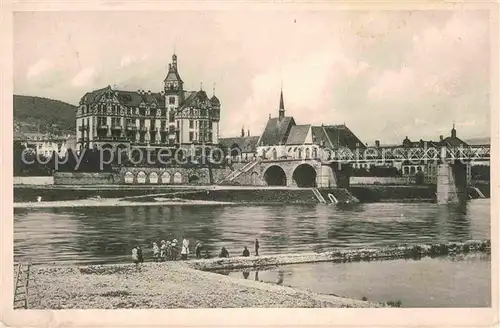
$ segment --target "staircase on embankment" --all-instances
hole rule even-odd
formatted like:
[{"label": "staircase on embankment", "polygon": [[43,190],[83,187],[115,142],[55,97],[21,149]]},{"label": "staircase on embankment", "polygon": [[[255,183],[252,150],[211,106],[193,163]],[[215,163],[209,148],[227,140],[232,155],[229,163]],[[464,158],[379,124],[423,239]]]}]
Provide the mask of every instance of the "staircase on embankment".
[{"label": "staircase on embankment", "polygon": [[476,198],[486,198],[486,197],[481,191],[479,188],[472,186],[473,187],[469,187],[477,194],[478,197]]},{"label": "staircase on embankment", "polygon": [[314,194],[318,200],[319,202],[320,203],[326,203],[326,201],[317,188],[313,188],[311,189]]},{"label": "staircase on embankment", "polygon": [[228,175],[222,179],[217,182],[217,184],[230,184],[237,178],[241,175],[249,171],[261,162],[260,158],[247,163],[242,167],[232,172]]},{"label": "staircase on embankment", "polygon": [[348,204],[359,203],[359,200],[350,193],[347,189],[343,188],[334,188],[332,189],[320,189],[322,190],[315,189],[321,196],[326,203],[341,204]]}]

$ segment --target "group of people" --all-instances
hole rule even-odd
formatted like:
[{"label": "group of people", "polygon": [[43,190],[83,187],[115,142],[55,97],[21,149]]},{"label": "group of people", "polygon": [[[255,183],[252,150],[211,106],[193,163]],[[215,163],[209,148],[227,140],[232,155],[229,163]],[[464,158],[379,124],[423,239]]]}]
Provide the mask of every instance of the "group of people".
[{"label": "group of people", "polygon": [[[170,260],[175,261],[180,257],[181,260],[187,260],[190,253],[190,247],[189,249],[190,241],[185,237],[183,237],[181,245],[178,245],[178,240],[174,239],[171,241],[167,241],[163,240],[159,243],[153,241],[152,247],[153,257],[154,261],[159,262]],[[140,246],[137,246],[132,249],[132,259],[135,264],[139,268],[140,263],[144,262],[143,252]],[[202,259],[203,244],[198,240],[194,248],[196,259]],[[220,258],[229,258],[229,253],[225,247],[223,246],[219,255]],[[259,255],[258,251],[260,247],[258,239],[255,239],[254,246],[255,256]],[[250,252],[245,245],[241,256],[247,257],[250,256]],[[204,258],[211,258],[207,250],[205,250]]]},{"label": "group of people", "polygon": [[[170,260],[174,261],[178,259],[179,253],[182,260],[186,260],[188,256],[189,252],[189,240],[184,237],[181,244],[178,246],[178,239],[173,239],[172,241],[168,241],[162,240],[159,246],[157,242],[153,242],[152,248],[153,250],[153,257],[156,262]],[[198,248],[201,248],[201,243],[198,242],[197,247],[196,245],[198,256]],[[180,245],[180,253],[179,251],[179,247]]]}]

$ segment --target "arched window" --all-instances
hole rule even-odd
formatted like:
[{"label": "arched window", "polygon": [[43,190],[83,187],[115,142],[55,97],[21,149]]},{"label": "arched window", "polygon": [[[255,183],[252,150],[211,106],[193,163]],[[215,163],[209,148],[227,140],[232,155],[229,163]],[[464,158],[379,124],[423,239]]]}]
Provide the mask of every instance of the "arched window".
[{"label": "arched window", "polygon": [[146,173],[141,171],[137,175],[137,183],[138,183],[142,184],[146,182]]},{"label": "arched window", "polygon": [[134,179],[134,177],[133,173],[129,172],[126,172],[124,178],[125,183],[130,184],[132,184]]},{"label": "arched window", "polygon": [[414,174],[416,172],[415,167],[416,166],[411,166],[410,171],[411,174]]},{"label": "arched window", "polygon": [[177,184],[183,183],[182,182],[182,174],[180,172],[176,172],[174,175],[173,182]]},{"label": "arched window", "polygon": [[311,149],[307,148],[306,147],[305,154],[306,159],[309,159],[310,157],[310,150]]},{"label": "arched window", "polygon": [[300,147],[298,150],[298,158],[301,159],[302,157],[302,150]]},{"label": "arched window", "polygon": [[167,184],[170,183],[171,176],[170,176],[169,172],[164,172],[161,176],[161,181],[163,184]]},{"label": "arched window", "polygon": [[409,174],[409,167],[407,166],[406,165],[403,169],[403,171],[405,175]]},{"label": "arched window", "polygon": [[150,172],[149,179],[149,183],[153,184],[157,184],[158,183],[158,179],[159,177],[157,173],[156,172],[152,172],[151,174]]},{"label": "arched window", "polygon": [[316,159],[318,157],[317,154],[317,149],[315,148],[313,148],[312,155],[313,159]]},{"label": "arched window", "polygon": [[274,160],[277,159],[277,152],[275,148],[273,148],[272,151],[272,157]]}]

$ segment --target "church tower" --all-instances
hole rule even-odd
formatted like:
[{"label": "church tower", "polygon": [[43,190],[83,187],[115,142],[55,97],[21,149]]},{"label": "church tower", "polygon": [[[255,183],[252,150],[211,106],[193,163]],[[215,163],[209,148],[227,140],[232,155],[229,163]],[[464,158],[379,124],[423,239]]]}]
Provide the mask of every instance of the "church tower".
[{"label": "church tower", "polygon": [[172,61],[169,65],[168,73],[164,81],[164,88],[166,100],[166,105],[169,106],[175,105],[175,107],[179,107],[183,101],[183,82],[179,74],[178,70],[177,61],[177,57],[175,53],[172,56]]}]

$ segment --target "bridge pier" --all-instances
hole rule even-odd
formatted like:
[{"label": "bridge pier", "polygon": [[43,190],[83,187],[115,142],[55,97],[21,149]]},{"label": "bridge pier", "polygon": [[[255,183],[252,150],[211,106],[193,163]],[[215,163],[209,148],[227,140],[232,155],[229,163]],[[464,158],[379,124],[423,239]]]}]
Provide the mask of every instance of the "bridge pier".
[{"label": "bridge pier", "polygon": [[320,173],[317,177],[317,186],[326,188],[328,187],[349,188],[350,183],[349,183],[351,171],[351,168],[349,164],[334,163],[329,165],[321,165],[320,169]]},{"label": "bridge pier", "polygon": [[444,161],[438,165],[437,180],[437,203],[442,204],[459,203],[467,200],[468,196],[467,190],[469,165],[465,163],[451,163]]}]

